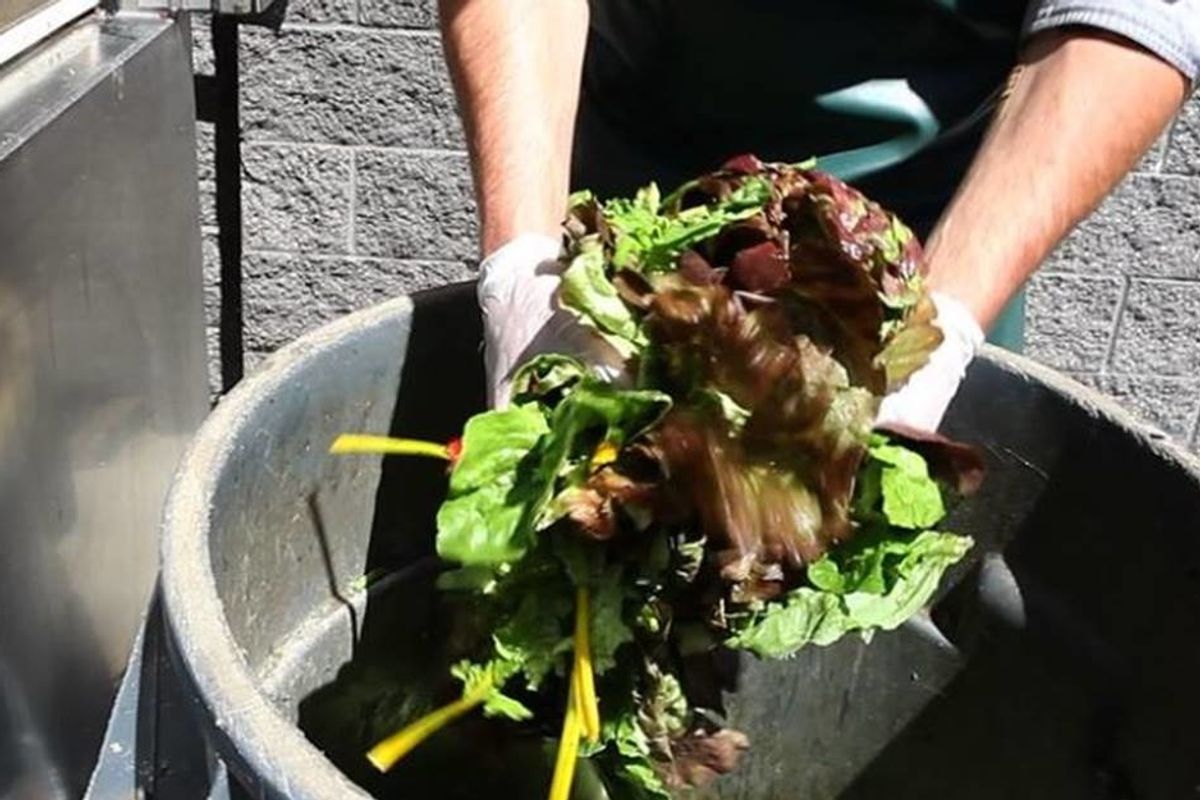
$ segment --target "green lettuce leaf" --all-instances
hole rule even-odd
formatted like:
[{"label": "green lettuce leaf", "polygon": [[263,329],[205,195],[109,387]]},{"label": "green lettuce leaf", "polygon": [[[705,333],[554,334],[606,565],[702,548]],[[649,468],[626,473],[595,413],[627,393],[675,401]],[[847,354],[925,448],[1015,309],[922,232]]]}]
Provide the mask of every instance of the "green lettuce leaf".
[{"label": "green lettuce leaf", "polygon": [[657,185],[651,184],[639,191],[633,199],[617,198],[604,203],[603,216],[616,237],[611,260],[616,269],[630,268],[645,272],[655,272],[674,269],[678,258],[687,249],[717,234],[728,224],[751,217],[758,213],[771,197],[771,184],[765,177],[754,176],[746,178],[726,199],[707,206],[697,206],[674,213],[662,213],[663,205]]},{"label": "green lettuce leaf", "polygon": [[[890,588],[883,594],[862,590],[840,593],[826,589],[800,588],[789,594],[783,602],[768,604],[767,610],[728,641],[731,646],[748,650],[762,657],[780,658],[789,656],[807,644],[826,645],[853,631],[891,630],[897,627],[923,607],[933,595],[945,570],[963,557],[973,544],[971,538],[935,531],[923,531],[904,546],[904,553],[892,569],[894,573]],[[827,565],[817,570],[821,585],[837,587],[839,578],[831,577],[832,569]],[[893,554],[900,548],[896,542],[886,544]]]},{"label": "green lettuce leaf", "polygon": [[496,587],[496,571],[493,565],[473,565],[456,569],[447,570],[438,575],[436,585],[439,590],[446,591],[472,591],[490,595]]},{"label": "green lettuce leaf", "polygon": [[437,513],[437,551],[442,558],[468,566],[501,564],[519,558],[526,550],[530,540],[529,508],[544,493],[539,477],[527,467],[536,447],[549,428],[542,413],[533,406],[515,406],[476,415],[470,419],[464,429],[461,454],[451,473],[447,497]]},{"label": "green lettuce leaf", "polygon": [[[895,570],[891,568],[909,551],[911,534],[904,531],[894,531],[884,524],[877,523],[857,532],[854,538],[823,558],[809,565],[807,569],[808,580],[815,588],[840,594],[862,592],[881,595],[887,592],[894,583]],[[899,534],[905,538],[895,538],[894,533]]]},{"label": "green lettuce leaf", "polygon": [[631,310],[619,296],[606,271],[604,249],[597,237],[589,237],[582,240],[579,250],[563,274],[559,298],[562,305],[575,312],[582,322],[597,329],[622,356],[627,358],[637,352],[646,344],[646,340]]},{"label": "green lettuce leaf", "polygon": [[781,658],[788,656],[807,644],[827,645],[839,639],[852,629],[838,594],[802,587],[789,594],[784,602],[771,604],[761,617],[728,641],[729,646],[748,650],[762,657]]},{"label": "green lettuce leaf", "polygon": [[581,205],[594,202],[596,198],[593,192],[587,189],[582,189],[574,192],[569,195],[567,205],[569,210]]},{"label": "green lettuce leaf", "polygon": [[963,558],[973,545],[973,540],[968,537],[934,531],[924,531],[916,536],[895,568],[896,578],[894,585],[883,595],[859,591],[842,595],[843,602],[855,629],[894,629],[920,610],[935,593],[945,570]]},{"label": "green lettuce leaf", "polygon": [[869,449],[869,459],[882,465],[879,475],[883,514],[892,525],[913,530],[925,529],[937,524],[945,515],[946,511],[940,488],[930,476],[925,459],[915,452],[902,446],[882,443],[877,440]]}]

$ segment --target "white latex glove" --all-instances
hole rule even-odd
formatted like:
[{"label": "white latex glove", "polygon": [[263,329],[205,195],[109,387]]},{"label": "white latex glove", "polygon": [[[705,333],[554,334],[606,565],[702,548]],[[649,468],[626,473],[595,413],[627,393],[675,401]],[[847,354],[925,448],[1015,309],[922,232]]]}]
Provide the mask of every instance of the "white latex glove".
[{"label": "white latex glove", "polygon": [[943,332],[944,340],[931,355],[927,364],[915,373],[899,391],[884,398],[877,422],[905,425],[927,431],[936,431],[965,374],[966,369],[984,340],[984,333],[972,314],[962,303],[950,296],[934,292],[931,297],[937,310],[936,323]]},{"label": "white latex glove", "polygon": [[562,266],[557,260],[560,248],[559,239],[541,234],[524,234],[511,240],[492,253],[481,263],[477,294],[483,317],[485,362],[490,403],[497,407],[508,404],[512,372],[531,357],[540,353],[553,352],[573,355],[594,366],[611,377],[620,371],[621,357],[597,333],[583,325],[556,301]]}]

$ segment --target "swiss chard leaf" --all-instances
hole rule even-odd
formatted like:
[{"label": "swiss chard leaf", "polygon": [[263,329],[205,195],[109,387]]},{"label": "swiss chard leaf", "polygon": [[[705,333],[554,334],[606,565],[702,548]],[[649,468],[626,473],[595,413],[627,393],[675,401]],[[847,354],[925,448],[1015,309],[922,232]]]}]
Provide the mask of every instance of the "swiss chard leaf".
[{"label": "swiss chard leaf", "polygon": [[475,664],[465,661],[458,663],[451,668],[451,674],[464,684],[463,696],[471,695],[478,689],[485,687],[487,692],[483,701],[484,716],[505,718],[519,722],[531,719],[534,714],[525,705],[503,693],[502,686],[519,668],[519,664],[511,659],[497,658],[483,665]]},{"label": "swiss chard leaf", "polygon": [[555,493],[555,485],[573,457],[577,460],[591,453],[578,453],[581,433],[595,431],[597,440],[621,444],[658,420],[672,404],[668,395],[655,391],[621,390],[594,379],[586,379],[554,410],[549,425],[540,409],[527,405],[482,413],[469,420],[463,434],[461,455],[452,472],[447,498],[439,510],[437,547],[440,557],[466,565],[499,565],[524,555],[540,522],[544,526],[543,511]]},{"label": "swiss chard leaf", "polygon": [[521,557],[529,543],[528,509],[543,494],[538,478],[528,467],[535,448],[549,429],[542,413],[533,406],[514,406],[506,409],[486,412],[469,419],[464,431],[461,454],[450,475],[448,495],[437,514],[437,551],[442,558],[468,566],[501,564]]},{"label": "swiss chard leaf", "polygon": [[[554,410],[550,423],[550,432],[545,441],[544,454],[538,467],[539,483],[546,492],[539,502],[539,509],[546,506],[554,496],[554,480],[566,474],[573,465],[577,472],[586,472],[594,447],[604,441],[618,448],[658,421],[669,409],[672,402],[668,394],[651,390],[622,390],[598,380],[589,379],[581,382]],[[584,475],[577,475],[567,486],[580,484]],[[540,528],[548,524],[555,518],[546,518],[539,521]]]},{"label": "swiss chard leaf", "polygon": [[621,567],[614,566],[607,569],[591,595],[591,622],[590,633],[593,665],[596,675],[602,675],[616,664],[615,654],[618,648],[625,643],[633,640],[633,632],[623,617],[624,593]]},{"label": "swiss chard leaf", "polygon": [[494,642],[497,653],[507,660],[520,665],[528,687],[536,690],[549,672],[571,651],[572,641],[569,630],[572,609],[568,587],[563,582],[546,581],[531,586],[521,599],[515,612],[494,634]]}]

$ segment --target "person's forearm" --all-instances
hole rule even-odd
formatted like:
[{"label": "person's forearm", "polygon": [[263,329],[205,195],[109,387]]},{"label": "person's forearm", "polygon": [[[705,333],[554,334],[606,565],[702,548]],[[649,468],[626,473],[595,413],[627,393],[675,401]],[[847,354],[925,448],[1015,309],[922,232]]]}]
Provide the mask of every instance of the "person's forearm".
[{"label": "person's forearm", "polygon": [[564,211],[569,183],[570,158],[588,21],[587,0],[439,0],[444,43],[470,150],[481,224],[481,249],[485,255],[521,233],[556,233]]},{"label": "person's forearm", "polygon": [[985,329],[991,325],[1007,302],[1072,227],[1095,207],[1152,144],[1186,96],[1189,82],[1175,68],[1124,40],[1094,32],[1043,33],[1031,41],[970,170],[928,242],[929,287],[961,300]]}]

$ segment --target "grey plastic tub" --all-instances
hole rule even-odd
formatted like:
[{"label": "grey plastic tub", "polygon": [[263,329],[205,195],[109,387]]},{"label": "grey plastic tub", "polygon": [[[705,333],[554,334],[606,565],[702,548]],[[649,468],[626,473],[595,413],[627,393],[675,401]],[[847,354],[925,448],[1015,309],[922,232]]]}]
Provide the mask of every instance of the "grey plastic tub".
[{"label": "grey plastic tub", "polygon": [[[740,770],[703,796],[760,800],[987,798],[1186,798],[1200,795],[1200,469],[1195,460],[1094,392],[1025,360],[989,350],[973,367],[947,421],[948,432],[983,447],[991,469],[983,491],[956,511],[949,527],[979,540],[971,559],[952,574],[930,617],[865,643],[852,639],[775,664],[743,660],[729,713],[754,743]],[[455,762],[438,787],[373,778],[359,757],[353,718],[331,722],[321,701],[374,657],[377,681],[392,659],[436,649],[440,630],[428,580],[433,518],[445,478],[425,461],[330,457],[325,450],[338,431],[363,429],[447,440],[482,403],[478,318],[470,286],[457,286],[390,302],[331,324],[279,352],[219,406],[198,435],[176,478],[162,532],[163,587],[174,652],[215,747],[253,797],[335,800],[370,797],[481,796],[474,781],[485,775],[493,797],[544,797],[544,774],[512,758],[506,772],[525,772],[529,790],[517,790],[488,759]],[[366,592],[362,575],[377,568],[390,574]]]}]

